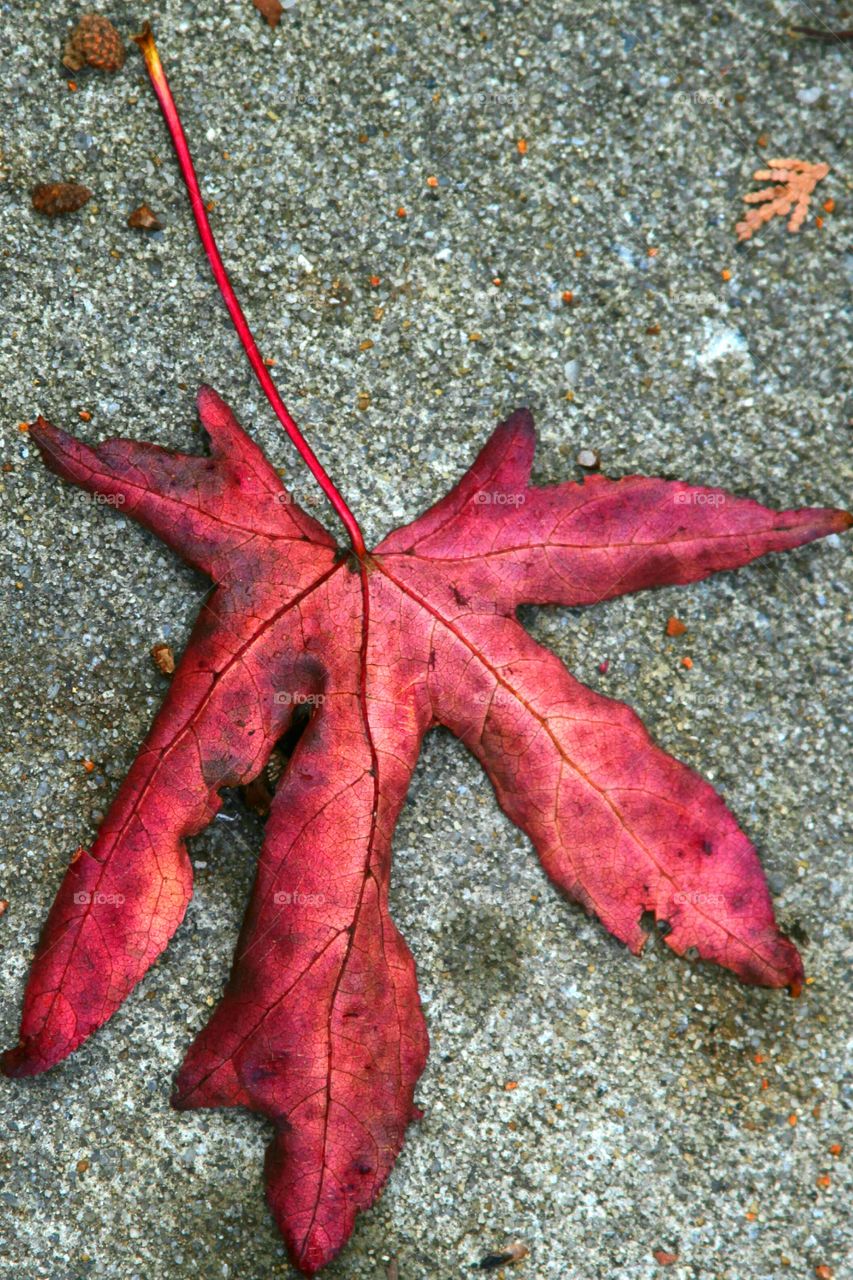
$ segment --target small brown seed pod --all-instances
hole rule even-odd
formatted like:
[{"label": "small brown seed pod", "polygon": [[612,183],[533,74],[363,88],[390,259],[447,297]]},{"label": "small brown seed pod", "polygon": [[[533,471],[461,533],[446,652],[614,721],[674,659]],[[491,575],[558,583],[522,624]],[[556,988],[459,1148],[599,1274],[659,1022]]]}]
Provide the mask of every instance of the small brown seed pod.
[{"label": "small brown seed pod", "polygon": [[71,33],[66,43],[62,60],[65,67],[75,72],[86,66],[112,73],[117,72],[124,64],[126,53],[120,34],[109,20],[99,14],[85,14]]},{"label": "small brown seed pod", "polygon": [[92,196],[92,191],[82,184],[54,182],[38,184],[33,188],[31,195],[33,208],[44,215],[52,217],[75,212],[81,208]]},{"label": "small brown seed pod", "polygon": [[173,652],[169,645],[164,642],[159,642],[154,645],[151,650],[151,656],[156,666],[161,673],[168,675],[172,674],[175,670],[175,661]]},{"label": "small brown seed pod", "polygon": [[158,218],[148,205],[143,203],[128,216],[128,225],[132,228],[150,231],[162,230],[162,224]]}]

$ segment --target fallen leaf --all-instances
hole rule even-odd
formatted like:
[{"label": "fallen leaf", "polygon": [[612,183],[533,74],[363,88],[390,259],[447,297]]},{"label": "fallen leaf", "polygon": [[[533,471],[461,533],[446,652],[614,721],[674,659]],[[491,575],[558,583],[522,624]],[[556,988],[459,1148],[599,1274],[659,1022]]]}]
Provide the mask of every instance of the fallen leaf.
[{"label": "fallen leaf", "polygon": [[516,619],[521,603],[581,606],[654,586],[691,582],[849,527],[849,515],[826,509],[774,512],[714,489],[636,476],[534,487],[529,482],[535,438],[531,414],[521,409],[498,427],[468,472],[438,504],[361,556],[344,549],[288,496],[278,475],[217,394],[205,387],[197,400],[211,456],[186,455],[123,439],[90,447],[39,418],[30,432],[47,465],[64,479],[109,498],[214,581],[160,711],[90,850],[77,850],[51,910],[27,984],[20,1043],[3,1057],[7,1075],[34,1075],[61,1060],[111,1016],[167,944],[187,909],[193,873],[184,841],[207,825],[221,806],[220,790],[250,783],[302,717],[271,803],[255,884],[225,997],[188,1052],[177,1081],[177,1107],[246,1106],[268,1117],[276,1131],[266,1160],[267,1198],[296,1265],[313,1274],[333,1257],[384,1185],[415,1109],[412,1095],[428,1053],[411,954],[387,911],[392,839],[425,733],[436,723],[448,727],[480,760],[506,813],[530,836],[552,881],[637,953],[647,939],[640,918],[653,912],[669,948],[724,965],[748,982],[778,987],[802,984],[801,957],[777,927],[756,851],[712,787],[655,745],[632,710],[581,685]]},{"label": "fallen leaf", "polygon": [[745,203],[760,206],[748,211],[743,221],[737,223],[736,230],[739,242],[747,240],[766,222],[775,217],[786,217],[794,209],[787,226],[790,233],[798,231],[807,214],[811,195],[817,183],[828,175],[831,166],[824,163],[811,163],[791,158],[779,158],[768,161],[768,168],[756,170],[752,177],[757,181],[772,181],[775,185],[743,196]]}]

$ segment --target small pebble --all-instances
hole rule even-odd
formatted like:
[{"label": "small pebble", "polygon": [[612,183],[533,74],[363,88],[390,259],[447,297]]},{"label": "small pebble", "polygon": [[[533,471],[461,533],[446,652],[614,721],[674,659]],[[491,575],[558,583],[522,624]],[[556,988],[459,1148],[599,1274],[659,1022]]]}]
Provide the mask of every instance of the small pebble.
[{"label": "small pebble", "polygon": [[588,448],[584,448],[579,451],[575,462],[581,467],[588,470],[599,470],[601,463],[600,454],[595,450]]}]

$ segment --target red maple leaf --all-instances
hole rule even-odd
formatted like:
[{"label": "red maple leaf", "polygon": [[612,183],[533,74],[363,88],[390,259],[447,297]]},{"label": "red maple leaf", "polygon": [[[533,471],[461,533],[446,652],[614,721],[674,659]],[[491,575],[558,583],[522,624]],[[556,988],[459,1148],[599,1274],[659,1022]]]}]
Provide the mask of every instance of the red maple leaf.
[{"label": "red maple leaf", "polygon": [[91,848],[75,853],[44,928],[26,990],[20,1042],[2,1058],[7,1075],[33,1075],[59,1062],[110,1017],[168,943],[186,911],[192,880],[185,840],[213,820],[223,789],[256,779],[302,707],[311,713],[272,801],[256,880],[225,996],[188,1053],[176,1085],[179,1108],[242,1105],[264,1114],[276,1128],[265,1166],[269,1202],[297,1267],[314,1274],[346,1243],[357,1212],[375,1201],[400,1149],[428,1048],[411,955],[387,912],[391,841],[425,732],[446,725],[481,760],[505,812],[530,836],[552,881],[636,952],[643,946],[642,914],[653,912],[671,949],[724,965],[748,982],[799,989],[804,971],[796,948],[778,931],[756,851],[710,785],[655,746],[632,710],[585,687],[521,628],[515,613],[521,603],[584,605],[646,587],[689,582],[850,527],[850,515],[827,509],[774,512],[714,489],[640,477],[531,487],[534,423],[523,409],[498,427],[469,471],[443,501],[368,552],[357,523],[284,407],[248,329],[214,243],[182,129],[148,29],[138,39],[173,139],[206,252],[253,367],[278,416],[346,526],[353,550],[346,549],[292,501],[272,467],[213,390],[202,389],[198,408],[211,445],[209,457],[185,455],[122,439],[91,448],[39,418],[30,431],[48,467],[73,483],[112,500],[214,581],[163,705]]},{"label": "red maple leaf", "polygon": [[391,840],[425,732],[442,723],[470,748],[487,771],[503,809],[531,838],[552,881],[636,952],[643,946],[642,913],[653,912],[673,950],[726,966],[748,983],[797,987],[804,973],[796,948],[778,931],[756,851],[711,786],[657,747],[631,709],[583,686],[521,627],[514,613],[521,603],[585,605],[647,587],[690,582],[850,526],[848,514],[828,509],[775,512],[715,489],[641,477],[530,487],[535,429],[524,409],[498,427],[471,468],[446,498],[363,556],[339,549],[329,533],[290,499],[277,474],[214,391],[203,389],[197,404],[211,443],[210,457],[175,454],[149,444],[114,439],[92,449],[39,418],[30,433],[52,471],[120,505],[214,582],[162,708],[92,847],[75,853],[46,924],[27,988],[20,1045],[4,1057],[9,1075],[35,1074],[61,1060],[111,1015],[165,947],[187,908],[192,876],[184,840],[212,821],[221,791],[256,778],[301,705],[313,712],[274,797],[252,896],[224,1000],[190,1049],[178,1079],[176,1105],[183,1107],[242,1105],[263,1113],[276,1127],[266,1166],[269,1202],[296,1264],[311,1274],[325,1264],[348,1238],[355,1216],[378,1195],[403,1141],[428,1046],[411,955],[387,912]]}]

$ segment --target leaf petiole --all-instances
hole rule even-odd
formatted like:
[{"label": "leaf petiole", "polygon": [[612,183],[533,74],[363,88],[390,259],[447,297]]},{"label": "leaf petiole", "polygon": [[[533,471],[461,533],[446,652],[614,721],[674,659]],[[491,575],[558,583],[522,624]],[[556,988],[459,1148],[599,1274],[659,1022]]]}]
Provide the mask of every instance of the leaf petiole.
[{"label": "leaf petiole", "polygon": [[152,85],[167,125],[186,187],[199,234],[216,282],[252,368],[270,404],[301,457],[317,481],[347,530],[353,550],[360,559],[366,554],[366,546],[358,522],[288,411],[268,371],[231,283],[217,246],[202,197],[190,151],[180,118],[156,45],[150,24],[146,22],[141,32],[133,38],[141,50]]}]

